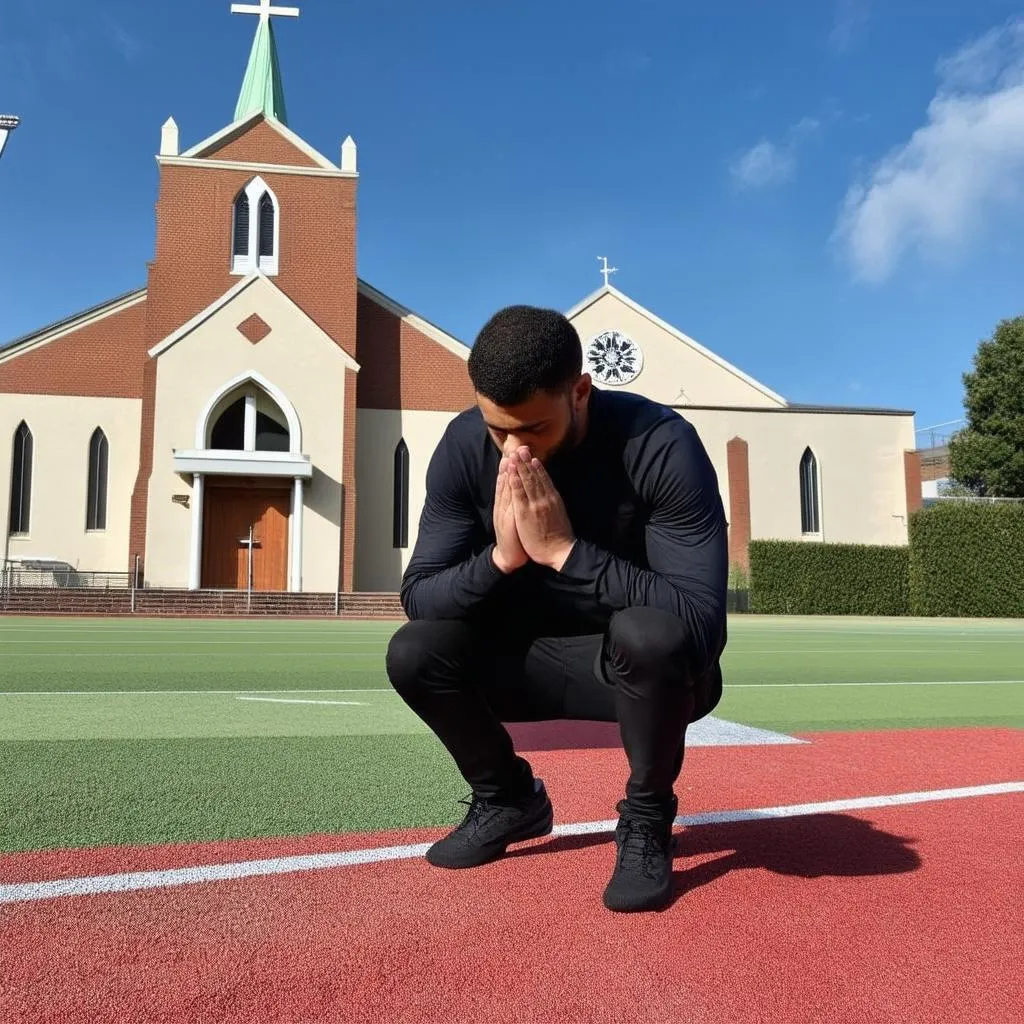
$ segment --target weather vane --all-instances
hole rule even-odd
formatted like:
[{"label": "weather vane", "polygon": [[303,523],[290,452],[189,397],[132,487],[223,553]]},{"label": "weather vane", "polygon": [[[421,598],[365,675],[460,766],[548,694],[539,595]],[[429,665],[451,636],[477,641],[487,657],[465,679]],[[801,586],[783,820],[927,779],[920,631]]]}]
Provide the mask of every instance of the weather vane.
[{"label": "weather vane", "polygon": [[245,4],[235,3],[231,5],[231,13],[252,14],[259,15],[261,22],[268,21],[271,16],[298,17],[301,11],[295,7],[272,7],[273,0],[259,0],[258,4]]},{"label": "weather vane", "polygon": [[609,278],[610,274],[617,272],[618,268],[608,266],[608,262],[607,257],[596,257],[603,262],[603,267],[600,272],[604,277],[605,288],[609,286]]}]

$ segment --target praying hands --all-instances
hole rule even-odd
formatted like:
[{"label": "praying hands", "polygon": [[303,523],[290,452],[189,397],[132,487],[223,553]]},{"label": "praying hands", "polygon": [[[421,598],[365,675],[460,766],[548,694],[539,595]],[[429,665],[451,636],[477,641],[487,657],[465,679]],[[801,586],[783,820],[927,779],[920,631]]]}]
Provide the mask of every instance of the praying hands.
[{"label": "praying hands", "polygon": [[499,467],[494,517],[497,542],[495,562],[505,572],[513,571],[529,560],[560,571],[572,551],[576,538],[563,501],[540,460],[533,457],[528,447],[506,450]]}]

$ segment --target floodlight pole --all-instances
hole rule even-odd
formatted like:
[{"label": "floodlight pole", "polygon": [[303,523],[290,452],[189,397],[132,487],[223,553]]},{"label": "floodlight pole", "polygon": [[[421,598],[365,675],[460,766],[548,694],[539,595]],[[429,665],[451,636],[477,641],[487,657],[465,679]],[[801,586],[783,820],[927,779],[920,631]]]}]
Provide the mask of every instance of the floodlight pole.
[{"label": "floodlight pole", "polygon": [[5,148],[11,134],[20,124],[20,119],[17,115],[5,114],[0,114],[0,157],[2,157]]}]

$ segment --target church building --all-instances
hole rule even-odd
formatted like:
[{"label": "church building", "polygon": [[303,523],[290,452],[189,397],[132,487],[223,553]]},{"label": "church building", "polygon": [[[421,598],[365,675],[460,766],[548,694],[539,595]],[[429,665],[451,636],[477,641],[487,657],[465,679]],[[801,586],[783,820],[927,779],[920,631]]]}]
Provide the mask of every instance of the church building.
[{"label": "church building", "polygon": [[[5,566],[57,561],[83,573],[136,571],[146,588],[332,593],[397,591],[416,538],[427,464],[448,422],[475,400],[466,369],[469,347],[360,278],[356,262],[358,151],[351,136],[340,145],[337,162],[316,151],[288,127],[271,15],[290,12],[260,0],[258,28],[232,124],[183,150],[173,118],[162,127],[154,252],[144,286],[0,347],[0,536]],[[745,568],[751,538],[903,545],[907,542],[907,516],[922,500],[912,412],[794,405],[609,285],[607,263],[604,285],[566,312],[583,341],[587,367],[599,388],[634,390],[673,407],[695,425],[715,465],[730,526],[730,559]]]}]

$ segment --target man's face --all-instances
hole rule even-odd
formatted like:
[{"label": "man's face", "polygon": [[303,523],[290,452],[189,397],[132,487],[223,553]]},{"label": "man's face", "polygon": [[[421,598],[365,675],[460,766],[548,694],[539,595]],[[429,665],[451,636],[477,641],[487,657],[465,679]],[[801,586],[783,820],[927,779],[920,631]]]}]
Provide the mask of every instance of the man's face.
[{"label": "man's face", "polygon": [[586,424],[586,410],[591,388],[591,378],[585,373],[573,384],[558,393],[537,392],[522,403],[514,406],[504,407],[477,393],[477,401],[491,437],[498,449],[503,451],[525,446],[545,465],[549,465],[556,457],[567,453],[581,440]]}]

